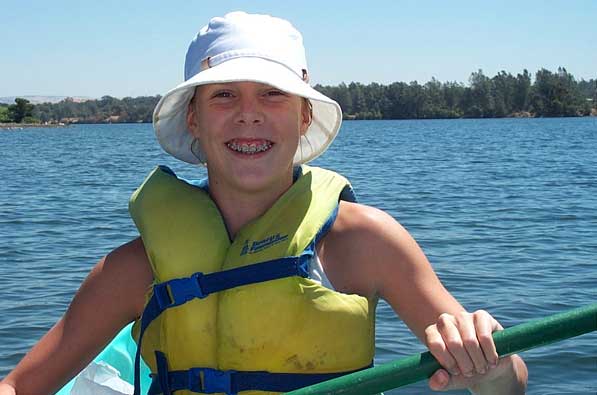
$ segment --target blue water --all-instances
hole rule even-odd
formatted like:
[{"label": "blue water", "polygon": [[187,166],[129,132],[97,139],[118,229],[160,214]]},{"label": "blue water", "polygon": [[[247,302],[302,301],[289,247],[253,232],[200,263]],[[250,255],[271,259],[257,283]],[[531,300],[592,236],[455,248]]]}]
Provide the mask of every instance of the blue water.
[{"label": "blue water", "polygon": [[[361,201],[388,211],[415,236],[446,286],[469,310],[488,309],[505,327],[597,301],[597,118],[569,119],[526,119],[345,122],[333,147],[313,164],[331,168],[346,175],[352,182]],[[204,170],[169,158],[155,142],[150,124],[125,125],[82,125],[59,129],[29,129],[0,132],[0,155],[3,167],[0,190],[0,377],[4,376],[63,313],[82,280],[101,256],[137,235],[127,212],[128,196],[156,164],[167,164],[183,177],[196,178],[204,176]],[[522,354],[530,369],[529,394],[595,394],[597,390],[597,336],[596,332]],[[425,349],[383,302],[378,309],[376,363],[384,363]],[[423,383],[388,392],[399,394],[432,393]]]}]

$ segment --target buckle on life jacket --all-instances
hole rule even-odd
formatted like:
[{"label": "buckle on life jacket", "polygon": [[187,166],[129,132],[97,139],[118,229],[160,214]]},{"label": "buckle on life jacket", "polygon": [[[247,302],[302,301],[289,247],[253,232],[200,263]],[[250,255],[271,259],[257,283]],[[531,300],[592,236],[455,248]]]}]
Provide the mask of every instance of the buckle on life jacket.
[{"label": "buckle on life jacket", "polygon": [[198,367],[189,369],[185,371],[169,371],[167,358],[163,352],[156,351],[157,374],[152,374],[152,385],[147,394],[156,394],[171,395],[176,391],[185,389],[193,392],[209,394],[216,393],[224,393],[228,395],[236,395],[236,391],[233,390],[233,375],[238,373],[234,370],[229,370],[223,371],[211,368]]},{"label": "buckle on life jacket", "polygon": [[230,395],[236,395],[232,390],[232,375],[237,372],[233,370],[222,371],[210,368],[193,368],[188,372],[195,371],[193,374],[198,374],[202,373],[201,388],[199,392],[206,393],[224,393]]},{"label": "buckle on life jacket", "polygon": [[154,293],[156,296],[159,307],[163,310],[164,309],[181,305],[196,298],[204,298],[208,296],[201,287],[200,281],[204,274],[199,272],[188,277],[175,279],[162,283],[154,285]]}]

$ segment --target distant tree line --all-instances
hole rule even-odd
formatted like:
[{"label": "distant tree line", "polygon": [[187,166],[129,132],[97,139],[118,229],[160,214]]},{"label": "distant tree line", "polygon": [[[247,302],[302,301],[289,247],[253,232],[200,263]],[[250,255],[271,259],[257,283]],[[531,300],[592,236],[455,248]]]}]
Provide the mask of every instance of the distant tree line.
[{"label": "distant tree line", "polygon": [[314,88],[334,99],[341,105],[346,118],[361,119],[403,119],[458,118],[489,118],[515,116],[551,117],[574,116],[583,116],[597,113],[597,79],[577,81],[565,68],[559,68],[556,74],[543,68],[536,73],[534,84],[531,80],[531,74],[526,70],[514,76],[503,71],[491,78],[487,76],[480,70],[471,74],[468,86],[455,82],[440,82],[434,79],[422,85],[415,81],[410,83],[396,82],[389,85],[352,83],[335,86],[326,86],[318,85]]},{"label": "distant tree line", "polygon": [[[315,89],[336,100],[341,106],[347,119],[421,119],[444,118],[488,118],[518,116],[551,117],[597,115],[597,79],[577,81],[565,68],[559,68],[555,73],[545,69],[537,71],[533,83],[531,74],[526,70],[514,76],[503,71],[490,78],[480,70],[471,74],[468,85],[456,82],[441,82],[435,79],[421,85],[417,82],[395,82],[388,85],[373,83],[366,85],[354,82],[332,86],[315,85]],[[48,103],[33,105],[23,98],[17,98],[14,105],[0,107],[0,122],[122,123],[127,122],[151,122],[153,110],[161,96],[155,96],[119,99],[109,96],[105,96],[100,99],[79,102],[69,98],[54,104]]]},{"label": "distant tree line", "polygon": [[56,123],[60,122],[69,123],[120,123],[151,122],[153,110],[161,96],[129,98],[118,99],[110,96],[105,96],[98,100],[76,101],[71,98],[65,99],[57,103],[46,103],[34,105],[27,100],[22,98],[15,99],[15,104],[7,106],[0,105],[0,122],[5,123],[11,122],[22,123]]},{"label": "distant tree line", "polygon": [[100,99],[77,102],[69,98],[55,104],[47,103],[35,105],[34,116],[42,122],[97,123],[118,123],[151,122],[153,110],[161,96],[148,96],[132,98],[126,97],[122,99],[118,99],[110,96],[104,96]]}]

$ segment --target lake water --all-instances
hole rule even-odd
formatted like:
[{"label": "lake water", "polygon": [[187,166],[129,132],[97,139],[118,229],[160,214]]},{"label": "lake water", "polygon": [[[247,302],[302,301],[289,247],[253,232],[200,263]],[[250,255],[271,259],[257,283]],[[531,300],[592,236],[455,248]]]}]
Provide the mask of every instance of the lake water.
[{"label": "lake water", "polygon": [[[361,202],[386,210],[412,233],[426,253],[442,281],[468,310],[488,309],[505,327],[597,301],[597,118],[545,119],[362,121],[345,122],[332,148],[312,164],[334,169],[350,178]],[[203,178],[205,170],[178,162],[161,151],[148,124],[82,125],[59,129],[30,129],[0,132],[0,155],[4,169],[0,182],[0,375],[6,375],[41,335],[61,316],[82,280],[101,256],[137,235],[127,211],[128,197],[155,165],[164,163],[186,178]],[[595,394],[597,390],[597,332],[523,353],[530,371],[529,394]],[[385,303],[378,307],[376,364],[425,350]],[[387,393],[406,394],[431,393],[424,382]]]}]

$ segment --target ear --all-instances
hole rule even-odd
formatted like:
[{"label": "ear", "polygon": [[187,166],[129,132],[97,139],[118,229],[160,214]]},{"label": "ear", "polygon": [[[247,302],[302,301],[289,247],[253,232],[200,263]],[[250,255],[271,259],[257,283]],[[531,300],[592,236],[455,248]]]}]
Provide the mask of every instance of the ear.
[{"label": "ear", "polygon": [[307,99],[303,97],[301,108],[301,122],[300,133],[302,137],[305,134],[311,124],[313,116],[312,103]]},{"label": "ear", "polygon": [[187,106],[186,123],[188,129],[194,137],[199,138],[199,129],[197,119],[197,112],[198,112],[196,100],[195,98],[197,94],[197,90],[196,88],[194,94]]}]

